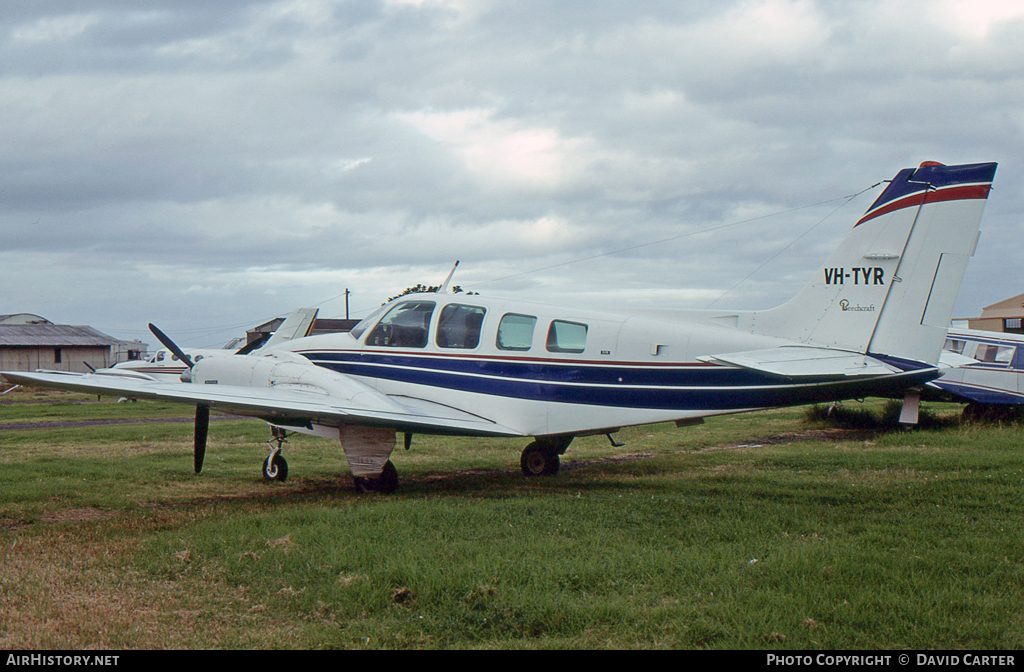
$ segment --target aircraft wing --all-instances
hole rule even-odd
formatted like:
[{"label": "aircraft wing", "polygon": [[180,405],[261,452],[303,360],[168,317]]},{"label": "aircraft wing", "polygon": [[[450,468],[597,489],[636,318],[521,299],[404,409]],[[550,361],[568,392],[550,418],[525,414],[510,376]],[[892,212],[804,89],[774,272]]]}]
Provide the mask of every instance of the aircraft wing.
[{"label": "aircraft wing", "polygon": [[847,351],[811,346],[785,346],[771,349],[721,354],[697,358],[702,361],[722,363],[789,379],[818,378],[843,380],[853,377],[878,377],[902,373],[903,370],[868,355]]},{"label": "aircraft wing", "polygon": [[389,427],[398,431],[481,436],[521,436],[521,433],[502,426],[485,418],[427,400],[388,396],[349,377],[346,382],[354,392],[342,400],[325,393],[302,389],[295,386],[255,387],[158,382],[117,375],[44,372],[31,373],[17,372],[2,372],[2,376],[11,382],[39,385],[96,394],[117,395],[131,398],[154,399],[208,406],[213,409],[264,419],[269,422],[280,421],[292,424],[339,426],[347,424]]}]

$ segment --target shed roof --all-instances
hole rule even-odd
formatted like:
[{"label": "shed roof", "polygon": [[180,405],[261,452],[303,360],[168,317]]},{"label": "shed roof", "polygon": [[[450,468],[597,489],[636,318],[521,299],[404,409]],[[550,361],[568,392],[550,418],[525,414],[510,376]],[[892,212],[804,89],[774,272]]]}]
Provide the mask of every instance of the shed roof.
[{"label": "shed roof", "polygon": [[48,320],[38,315],[27,313],[15,313],[13,314],[4,314],[0,315],[0,324],[9,324],[13,325],[22,324],[53,324]]},{"label": "shed roof", "polygon": [[[1015,316],[1020,316],[1024,307],[1024,294],[1020,294],[990,305],[984,307],[982,311],[982,317],[996,316],[995,314],[1001,312],[1012,311]],[[994,315],[989,315],[990,312]]]},{"label": "shed roof", "polygon": [[28,325],[0,325],[0,347],[110,347],[117,340],[88,326],[53,325],[49,324],[30,324]]}]

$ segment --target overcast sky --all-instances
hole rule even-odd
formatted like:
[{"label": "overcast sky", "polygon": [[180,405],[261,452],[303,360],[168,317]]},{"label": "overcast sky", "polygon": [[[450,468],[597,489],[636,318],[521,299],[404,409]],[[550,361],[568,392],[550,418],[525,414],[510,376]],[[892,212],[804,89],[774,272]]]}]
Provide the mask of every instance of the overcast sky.
[{"label": "overcast sky", "polygon": [[1021,220],[1024,173],[1024,2],[1007,0],[562,2],[469,0],[174,0],[3,0],[0,14],[0,313],[26,312],[156,344],[144,325],[152,320],[185,346],[217,346],[246,328],[300,306],[320,306],[322,316],[344,317],[347,287],[353,317],[361,317],[407,285],[441,283],[456,259],[462,260],[453,283],[482,293],[594,306],[768,308],[793,296],[882,189],[850,196],[923,161],[1001,163],[981,226],[983,234],[961,290],[956,316],[976,316],[983,306],[1024,291]]}]

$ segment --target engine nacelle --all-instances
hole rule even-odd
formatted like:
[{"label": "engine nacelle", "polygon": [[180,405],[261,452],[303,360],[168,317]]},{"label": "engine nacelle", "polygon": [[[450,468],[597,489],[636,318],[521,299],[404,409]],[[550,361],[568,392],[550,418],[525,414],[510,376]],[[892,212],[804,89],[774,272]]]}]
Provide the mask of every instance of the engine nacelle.
[{"label": "engine nacelle", "polygon": [[239,355],[206,357],[195,364],[191,372],[191,383],[201,385],[221,385],[258,388],[275,388],[327,395],[336,399],[350,401],[361,392],[374,392],[371,388],[347,376],[316,366],[303,357],[289,352],[281,352],[261,356]]}]

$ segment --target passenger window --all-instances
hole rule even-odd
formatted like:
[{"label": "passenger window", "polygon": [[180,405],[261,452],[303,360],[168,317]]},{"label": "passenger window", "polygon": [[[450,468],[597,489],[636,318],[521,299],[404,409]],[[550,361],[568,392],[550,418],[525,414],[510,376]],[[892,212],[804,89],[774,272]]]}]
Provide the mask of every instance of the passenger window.
[{"label": "passenger window", "polygon": [[430,320],[436,303],[428,301],[409,301],[397,305],[389,310],[367,337],[365,343],[371,346],[423,348],[427,345]]},{"label": "passenger window", "polygon": [[455,304],[449,304],[442,309],[439,318],[435,340],[437,346],[444,348],[452,348],[469,349],[476,348],[479,344],[481,328],[486,309],[481,307]]},{"label": "passenger window", "polygon": [[537,318],[533,316],[514,314],[505,314],[499,323],[496,343],[499,350],[528,351],[532,345],[533,334]]},{"label": "passenger window", "polygon": [[949,352],[958,354],[962,354],[966,344],[966,340],[947,338],[943,349]]},{"label": "passenger window", "polygon": [[1009,365],[1013,357],[1015,348],[1010,346],[1000,346],[987,344],[979,345],[974,358],[982,362],[1000,365]]},{"label": "passenger window", "polygon": [[584,324],[556,320],[551,323],[547,338],[547,348],[549,352],[570,353],[582,353],[585,348],[588,327]]}]

